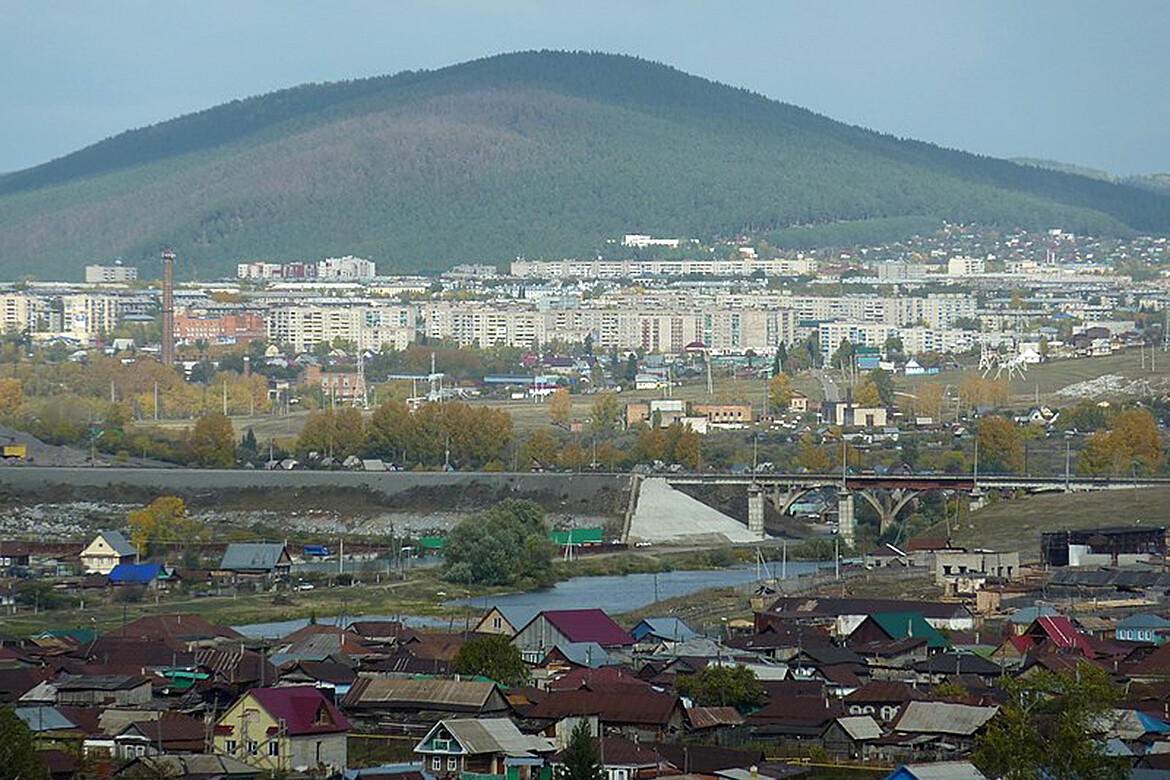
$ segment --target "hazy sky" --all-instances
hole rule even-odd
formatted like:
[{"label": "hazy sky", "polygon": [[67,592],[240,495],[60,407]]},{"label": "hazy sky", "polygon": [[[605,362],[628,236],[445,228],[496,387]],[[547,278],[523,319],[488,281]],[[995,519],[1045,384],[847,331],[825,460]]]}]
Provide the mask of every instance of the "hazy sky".
[{"label": "hazy sky", "polygon": [[1170,171],[1170,3],[1163,0],[1010,0],[1000,3],[953,0],[832,2],[611,0],[381,1],[313,0],[0,0],[0,172],[43,162],[111,135],[225,101],[297,84],[434,68],[495,53],[526,49],[582,49],[635,54],[863,126],[989,155],[1044,157],[1126,173]]}]

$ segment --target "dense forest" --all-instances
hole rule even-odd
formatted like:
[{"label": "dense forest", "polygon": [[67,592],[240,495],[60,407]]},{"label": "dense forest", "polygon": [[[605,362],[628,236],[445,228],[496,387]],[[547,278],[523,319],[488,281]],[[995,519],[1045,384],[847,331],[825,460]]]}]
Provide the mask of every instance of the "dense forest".
[{"label": "dense forest", "polygon": [[376,260],[384,271],[438,268],[465,261],[505,263],[518,255],[555,257],[598,252],[607,238],[633,231],[714,239],[746,233],[769,234],[781,247],[890,238],[948,219],[1008,227],[1061,227],[1082,233],[1170,232],[1170,197],[1123,184],[958,152],[845,125],[808,111],[636,58],[592,53],[530,52],[493,57],[438,70],[330,84],[313,84],[241,100],[117,136],[40,166],[0,176],[0,276],[79,277],[83,263],[120,257],[153,276],[159,247],[176,248],[183,276],[229,273],[238,261],[308,259],[354,253]]}]

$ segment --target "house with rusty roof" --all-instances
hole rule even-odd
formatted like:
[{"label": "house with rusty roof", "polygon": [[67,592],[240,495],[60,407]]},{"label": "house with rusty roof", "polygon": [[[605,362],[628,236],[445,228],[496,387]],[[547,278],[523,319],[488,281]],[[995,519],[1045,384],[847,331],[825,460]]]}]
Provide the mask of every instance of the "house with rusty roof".
[{"label": "house with rusty roof", "polygon": [[497,685],[491,681],[405,678],[371,678],[363,676],[356,679],[342,701],[342,705],[356,720],[369,727],[383,730],[411,726],[431,726],[446,718],[500,716],[506,714],[507,704]]},{"label": "house with rusty roof", "polygon": [[274,772],[305,771],[323,766],[332,771],[340,771],[347,766],[347,737],[351,727],[346,717],[319,689],[310,686],[271,688],[254,688],[238,700],[215,722],[213,742],[215,752],[237,759],[260,770]]},{"label": "house with rusty roof", "polygon": [[649,689],[638,691],[632,689],[593,691],[581,689],[552,691],[527,713],[530,720],[552,724],[564,718],[595,714],[602,726],[609,730],[639,741],[668,738],[682,733],[686,725],[681,701],[678,696]]},{"label": "house with rusty roof", "polygon": [[[606,780],[635,780],[641,777],[652,777],[658,774],[659,767],[666,763],[651,746],[643,745],[623,737],[613,736],[603,736],[598,739],[598,752]],[[548,762],[552,768],[555,776],[565,767],[563,750],[551,757]]]},{"label": "house with rusty roof", "polygon": [[550,650],[558,645],[593,642],[604,648],[623,649],[633,647],[634,639],[601,609],[580,609],[576,610],[546,610],[538,613],[512,637],[512,644],[518,648],[525,660],[536,664]]}]

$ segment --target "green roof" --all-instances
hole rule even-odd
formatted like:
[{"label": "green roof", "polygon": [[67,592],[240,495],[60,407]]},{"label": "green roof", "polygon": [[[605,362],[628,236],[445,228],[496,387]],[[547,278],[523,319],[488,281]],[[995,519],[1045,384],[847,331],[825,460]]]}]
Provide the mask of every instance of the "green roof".
[{"label": "green roof", "polygon": [[575,545],[588,544],[601,544],[604,539],[603,530],[600,526],[590,528],[576,528],[565,531],[551,531],[550,538],[559,545],[564,546],[571,544]]},{"label": "green roof", "polygon": [[871,614],[868,616],[874,620],[885,633],[895,640],[899,640],[909,637],[926,637],[928,648],[947,648],[949,644],[945,637],[926,621],[921,613],[905,612],[893,613]]},{"label": "green roof", "polygon": [[444,537],[440,536],[425,536],[419,538],[419,544],[424,549],[442,549],[444,546]]}]

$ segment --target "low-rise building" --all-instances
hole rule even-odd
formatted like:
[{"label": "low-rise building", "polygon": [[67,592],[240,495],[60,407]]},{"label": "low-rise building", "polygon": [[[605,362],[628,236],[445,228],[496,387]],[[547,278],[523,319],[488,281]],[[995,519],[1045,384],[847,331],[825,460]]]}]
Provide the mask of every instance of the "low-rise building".
[{"label": "low-rise building", "polygon": [[118,564],[135,564],[138,554],[137,549],[121,532],[114,530],[100,532],[94,540],[82,550],[79,556],[84,573],[108,575]]},{"label": "low-rise building", "polygon": [[215,723],[213,741],[215,751],[239,760],[251,766],[270,772],[309,771],[323,767],[330,771],[339,771],[347,767],[347,736],[350,729],[349,720],[314,686],[290,686],[274,688],[254,688],[235,702]]}]

